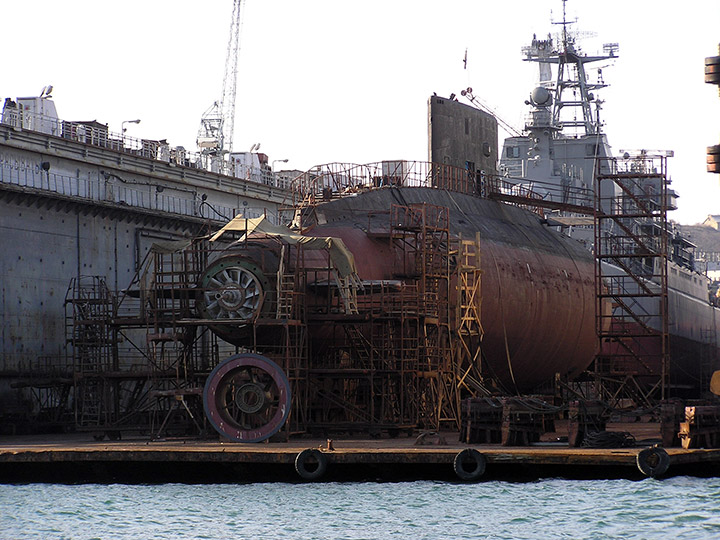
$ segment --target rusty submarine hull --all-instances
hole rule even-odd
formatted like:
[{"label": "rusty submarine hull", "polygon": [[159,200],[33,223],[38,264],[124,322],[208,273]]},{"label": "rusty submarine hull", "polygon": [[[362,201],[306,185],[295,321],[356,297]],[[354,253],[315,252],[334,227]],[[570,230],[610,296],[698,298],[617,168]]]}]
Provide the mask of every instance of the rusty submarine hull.
[{"label": "rusty submarine hull", "polygon": [[512,393],[528,392],[553,379],[556,374],[573,378],[589,366],[596,352],[594,262],[591,254],[578,242],[560,234],[543,225],[541,217],[529,211],[472,195],[428,188],[387,187],[368,191],[317,205],[314,214],[321,219],[307,234],[342,238],[354,256],[359,276],[365,280],[394,280],[402,274],[400,262],[386,239],[371,232],[388,227],[387,214],[392,204],[413,205],[428,203],[449,209],[449,233],[451,237],[478,238],[481,276],[480,300],[481,308],[480,319],[484,333],[481,346],[487,374],[496,379],[503,388]]}]

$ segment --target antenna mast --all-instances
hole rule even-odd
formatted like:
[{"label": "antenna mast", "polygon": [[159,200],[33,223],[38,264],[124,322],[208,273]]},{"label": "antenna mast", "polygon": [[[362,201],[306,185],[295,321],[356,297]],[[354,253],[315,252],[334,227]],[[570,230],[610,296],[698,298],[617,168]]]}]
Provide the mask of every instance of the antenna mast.
[{"label": "antenna mast", "polygon": [[[551,125],[557,129],[571,128],[585,135],[597,134],[601,132],[601,125],[597,114],[590,108],[593,103],[598,111],[602,102],[596,98],[592,91],[608,86],[600,79],[596,82],[589,82],[585,65],[595,62],[617,59],[618,46],[616,42],[603,45],[604,54],[590,56],[581,52],[575,41],[579,33],[569,31],[568,27],[575,22],[567,20],[566,5],[567,0],[563,0],[563,21],[552,23],[563,27],[559,37],[560,43],[556,43],[550,34],[546,40],[539,40],[534,36],[531,46],[522,48],[526,60],[538,63],[540,67],[540,85],[546,88],[553,93],[551,121]],[[557,65],[556,80],[552,82],[551,67],[553,63]],[[580,110],[581,115],[574,117],[569,113]],[[568,97],[567,89],[573,96]]]}]

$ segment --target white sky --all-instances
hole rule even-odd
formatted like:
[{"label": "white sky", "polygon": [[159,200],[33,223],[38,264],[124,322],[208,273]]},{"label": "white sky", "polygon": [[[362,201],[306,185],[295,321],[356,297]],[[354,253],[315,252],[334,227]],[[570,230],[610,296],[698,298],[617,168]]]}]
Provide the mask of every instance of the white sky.
[{"label": "white sky", "polygon": [[[434,92],[445,97],[468,86],[507,121],[520,128],[528,108],[523,104],[536,80],[537,65],[521,61],[521,47],[557,28],[549,20],[561,20],[562,0],[434,0],[246,0],[239,67],[234,149],[241,152],[259,141],[271,160],[289,159],[275,168],[307,169],[314,165],[335,161],[361,163],[396,159],[427,160],[427,99]],[[3,52],[0,97],[32,96],[50,83],[60,118],[68,120],[99,120],[119,133],[122,121],[141,118],[141,124],[128,126],[128,136],[161,139],[194,151],[200,116],[220,96],[233,0],[125,0],[118,2],[91,0],[25,0],[21,2],[3,2],[0,12],[0,48]],[[717,55],[720,38],[720,2],[716,0],[607,0],[601,1],[569,0],[568,16],[579,19],[577,29],[596,34],[582,43],[585,53],[598,52],[606,41],[620,43],[619,59],[603,73],[611,87],[600,92],[609,140],[616,154],[621,149],[675,150],[668,166],[681,207],[670,218],[692,224],[720,211],[720,175],[705,173],[705,147],[720,143],[720,102],[717,87],[704,84],[704,57]],[[463,70],[462,58],[468,47],[468,70]]]}]

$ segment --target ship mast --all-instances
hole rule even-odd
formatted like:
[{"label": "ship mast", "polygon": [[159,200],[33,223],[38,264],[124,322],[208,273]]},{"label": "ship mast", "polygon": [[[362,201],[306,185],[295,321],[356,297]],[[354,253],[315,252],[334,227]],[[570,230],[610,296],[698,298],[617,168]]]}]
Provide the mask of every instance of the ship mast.
[{"label": "ship mast", "polygon": [[[603,49],[604,55],[589,56],[581,52],[576,42],[576,36],[569,30],[569,26],[577,21],[568,21],[566,14],[566,0],[563,0],[563,21],[553,23],[561,26],[560,43],[556,45],[552,36],[548,35],[547,40],[538,40],[535,36],[530,46],[523,48],[524,60],[538,63],[540,72],[540,85],[550,91],[553,96],[551,126],[559,130],[570,129],[576,134],[586,135],[599,134],[601,129],[598,112],[602,101],[595,99],[593,91],[607,86],[600,76],[596,82],[588,81],[586,65],[594,62],[611,60],[617,58],[618,43],[604,44]],[[552,82],[552,64],[557,64],[557,76]],[[591,106],[594,102],[596,109],[595,113]]]}]

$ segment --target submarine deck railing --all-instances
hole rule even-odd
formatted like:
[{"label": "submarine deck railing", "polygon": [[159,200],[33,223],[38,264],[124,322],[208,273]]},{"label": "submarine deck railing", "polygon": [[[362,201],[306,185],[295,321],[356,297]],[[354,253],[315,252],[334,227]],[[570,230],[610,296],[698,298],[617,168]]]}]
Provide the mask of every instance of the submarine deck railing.
[{"label": "submarine deck railing", "polygon": [[[281,211],[296,211],[330,200],[354,195],[363,191],[387,187],[411,187],[428,188],[455,192],[514,204],[544,216],[545,209],[590,216],[599,212],[610,216],[620,213],[627,217],[627,211],[611,207],[597,208],[594,188],[544,182],[519,177],[490,174],[483,171],[473,171],[460,167],[430,162],[397,160],[360,164],[334,162],[316,166],[293,179],[286,199],[281,206]],[[600,173],[613,175],[621,185],[625,177],[631,182],[640,177],[648,184],[659,181],[658,171],[650,167],[638,169],[638,159],[612,158],[603,161]],[[647,203],[656,206],[657,200],[651,196]]]},{"label": "submarine deck railing", "polygon": [[589,215],[594,213],[594,193],[592,189],[564,186],[512,177],[487,174],[482,171],[474,172],[460,167],[423,161],[383,161],[368,164],[332,163],[317,166],[299,175],[292,181],[289,198],[283,205],[287,210],[302,208],[333,199],[353,195],[362,191],[385,187],[422,187],[462,193],[478,197],[498,200],[519,205],[542,215],[545,208]]}]

